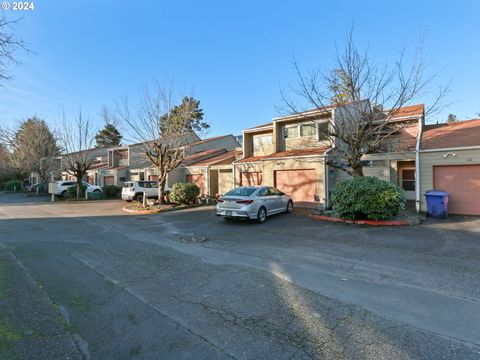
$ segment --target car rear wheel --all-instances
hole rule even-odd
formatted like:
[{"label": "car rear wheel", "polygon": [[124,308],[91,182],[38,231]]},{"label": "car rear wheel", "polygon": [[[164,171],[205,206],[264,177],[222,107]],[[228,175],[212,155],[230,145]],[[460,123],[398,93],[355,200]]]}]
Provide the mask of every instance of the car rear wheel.
[{"label": "car rear wheel", "polygon": [[287,205],[287,207],[286,212],[288,213],[292,213],[293,209],[293,201],[290,200]]},{"label": "car rear wheel", "polygon": [[263,207],[262,207],[258,210],[257,217],[257,222],[260,223],[264,223],[266,219],[267,215],[266,209]]}]

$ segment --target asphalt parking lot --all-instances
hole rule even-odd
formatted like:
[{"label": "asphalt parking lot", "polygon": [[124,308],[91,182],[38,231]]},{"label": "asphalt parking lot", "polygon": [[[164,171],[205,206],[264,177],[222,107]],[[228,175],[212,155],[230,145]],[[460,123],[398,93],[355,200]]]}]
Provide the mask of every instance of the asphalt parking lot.
[{"label": "asphalt parking lot", "polygon": [[[155,215],[125,215],[120,201],[103,201],[79,203],[48,203],[49,199],[0,194],[0,253],[4,254],[0,270],[0,357],[45,358],[45,352],[35,352],[37,348],[49,349],[55,358],[130,359],[431,359],[480,359],[480,219],[459,217],[443,221],[428,221],[421,226],[380,228],[318,222],[310,219],[301,212],[274,216],[261,225],[242,221],[225,221],[215,216],[212,206]],[[15,291],[21,282],[33,290],[21,293]],[[16,274],[17,282],[9,281],[9,274]],[[13,301],[20,295],[24,300],[20,303]]]}]

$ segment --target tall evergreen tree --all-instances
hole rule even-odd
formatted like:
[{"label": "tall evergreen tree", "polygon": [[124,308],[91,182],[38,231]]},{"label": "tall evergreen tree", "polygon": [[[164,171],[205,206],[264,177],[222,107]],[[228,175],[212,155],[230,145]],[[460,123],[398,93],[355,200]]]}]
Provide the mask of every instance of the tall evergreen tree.
[{"label": "tall evergreen tree", "polygon": [[114,125],[110,123],[106,123],[104,128],[97,133],[95,137],[96,143],[96,147],[103,147],[116,146],[120,145],[123,137],[118,130]]},{"label": "tall evergreen tree", "polygon": [[27,177],[30,172],[37,172],[44,180],[50,168],[48,160],[54,158],[60,154],[54,133],[49,128],[45,121],[35,116],[24,121],[20,122],[17,129],[0,129],[0,136],[7,145],[11,153],[11,166],[18,178],[22,178]]},{"label": "tall evergreen tree", "polygon": [[179,134],[190,132],[197,132],[208,128],[209,124],[203,121],[203,110],[200,106],[200,101],[190,97],[186,96],[182,99],[182,103],[173,107],[169,113],[163,115],[161,119],[161,125],[164,129],[160,130],[168,130],[171,134],[176,132]]}]

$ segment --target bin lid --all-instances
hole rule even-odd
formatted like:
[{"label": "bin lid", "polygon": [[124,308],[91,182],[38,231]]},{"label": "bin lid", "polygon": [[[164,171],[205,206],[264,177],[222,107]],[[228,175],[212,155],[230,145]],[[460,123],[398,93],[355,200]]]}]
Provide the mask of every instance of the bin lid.
[{"label": "bin lid", "polygon": [[448,192],[439,190],[430,190],[432,191],[428,191],[424,194],[427,196],[448,196],[449,194]]}]

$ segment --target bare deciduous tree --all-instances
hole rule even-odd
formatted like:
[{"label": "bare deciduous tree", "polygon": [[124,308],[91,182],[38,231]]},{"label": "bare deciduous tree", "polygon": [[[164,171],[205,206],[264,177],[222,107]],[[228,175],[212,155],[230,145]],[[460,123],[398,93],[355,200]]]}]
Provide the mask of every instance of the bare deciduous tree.
[{"label": "bare deciduous tree", "polygon": [[83,177],[85,177],[93,162],[94,153],[95,135],[96,132],[90,119],[84,116],[80,109],[78,116],[72,121],[67,121],[65,114],[63,114],[62,124],[62,128],[59,132],[59,137],[63,151],[62,160],[62,169],[75,178],[76,182],[77,193],[76,197],[79,198],[81,193]]},{"label": "bare deciduous tree", "polygon": [[182,163],[185,156],[185,146],[193,141],[198,139],[200,134],[210,126],[203,119],[203,113],[199,106],[199,101],[189,97],[183,98],[181,102],[177,103],[171,86],[162,86],[156,83],[153,91],[146,85],[141,95],[138,108],[134,115],[131,112],[126,98],[117,109],[118,116],[132,131],[134,140],[138,141],[146,157],[158,171],[158,201],[162,204],[164,203],[165,187],[168,174]]},{"label": "bare deciduous tree", "polygon": [[434,89],[433,84],[439,73],[427,74],[429,70],[422,55],[423,41],[419,44],[412,62],[407,67],[404,60],[405,49],[401,51],[398,59],[392,64],[377,66],[370,56],[368,50],[360,51],[355,44],[353,38],[353,29],[347,35],[344,50],[335,52],[333,68],[326,70],[322,69],[304,73],[294,59],[294,66],[299,80],[297,86],[290,88],[294,96],[299,96],[307,104],[307,108],[301,108],[282,91],[283,105],[277,109],[284,115],[294,113],[301,117],[306,116],[305,109],[319,110],[318,113],[328,114],[330,110],[335,109],[335,121],[329,121],[329,126],[319,127],[319,131],[332,143],[336,145],[331,156],[326,161],[327,165],[343,170],[352,176],[363,176],[362,157],[369,153],[381,152],[386,140],[398,133],[405,124],[390,121],[400,115],[400,109],[427,95],[433,96],[433,100],[425,114],[432,114],[440,109],[449,90],[448,86]]},{"label": "bare deciduous tree", "polygon": [[13,63],[18,64],[19,62],[15,56],[15,53],[19,50],[23,50],[28,52],[25,42],[17,37],[14,32],[14,29],[19,20],[7,20],[4,15],[0,15],[0,81],[9,80],[11,77],[7,69],[9,64]]}]

